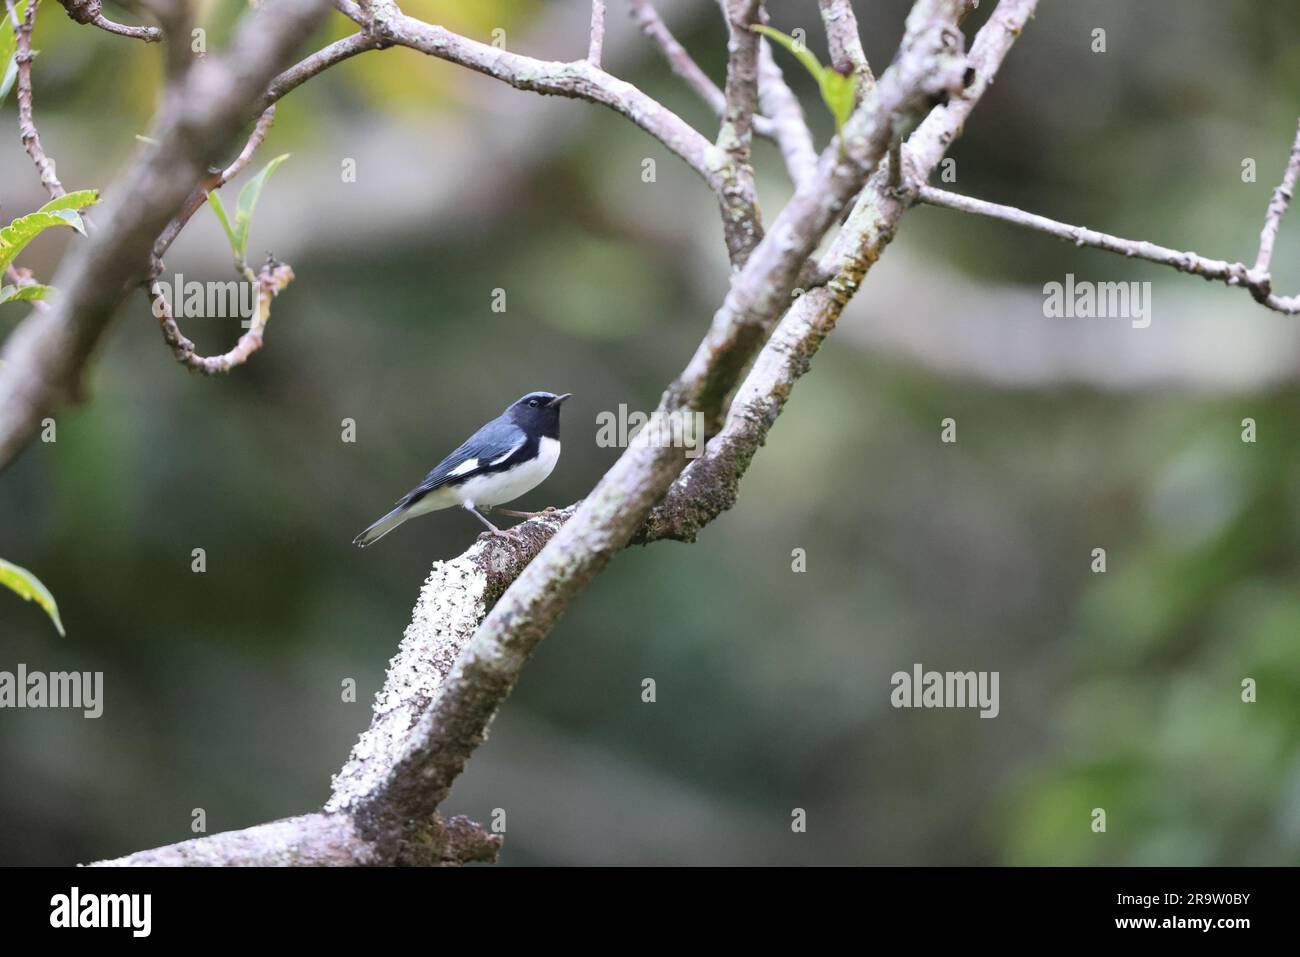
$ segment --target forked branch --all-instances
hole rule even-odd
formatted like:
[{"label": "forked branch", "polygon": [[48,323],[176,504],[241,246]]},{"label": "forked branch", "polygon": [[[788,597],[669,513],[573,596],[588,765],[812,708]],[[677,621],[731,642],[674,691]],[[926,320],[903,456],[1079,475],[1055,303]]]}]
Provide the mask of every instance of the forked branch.
[{"label": "forked branch", "polygon": [[1266,213],[1255,265],[1249,268],[1244,262],[1215,259],[1189,251],[1182,251],[1144,241],[1128,239],[1058,221],[1013,207],[981,200],[926,186],[919,188],[918,201],[937,207],[987,217],[1049,235],[1080,247],[1089,247],[1165,266],[1209,280],[1247,289],[1258,302],[1271,310],[1288,315],[1300,314],[1300,295],[1280,296],[1273,291],[1270,269],[1276,238],[1300,176],[1300,127],[1300,123],[1280,185],[1273,192]]}]

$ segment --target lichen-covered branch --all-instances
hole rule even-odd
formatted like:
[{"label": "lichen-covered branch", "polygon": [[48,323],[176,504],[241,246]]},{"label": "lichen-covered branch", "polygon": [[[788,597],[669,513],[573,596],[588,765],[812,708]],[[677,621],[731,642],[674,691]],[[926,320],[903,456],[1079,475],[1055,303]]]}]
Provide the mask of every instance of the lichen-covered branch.
[{"label": "lichen-covered branch", "polygon": [[742,265],[763,235],[751,154],[754,115],[758,105],[758,58],[760,37],[749,28],[757,22],[762,6],[760,0],[723,0],[722,5],[728,28],[728,62],[722,122],[716,144],[730,158],[720,197],[721,209],[732,265]]},{"label": "lichen-covered branch", "polygon": [[[679,452],[644,439],[644,432],[584,502],[525,522],[508,541],[485,536],[460,558],[435,564],[376,704],[371,724],[336,777],[323,816],[346,842],[354,832],[369,848],[381,848],[387,863],[418,863],[429,856],[430,831],[441,826],[435,812],[470,753],[484,738],[489,720],[508,693],[532,649],[573,594],[618,550],[635,541],[664,536],[665,521],[641,524],[683,466]],[[924,0],[911,20],[896,75],[882,77],[883,97],[864,104],[861,110],[923,109],[937,94],[957,92],[965,81],[965,62],[949,33],[954,5]],[[852,182],[878,166],[888,141],[892,117],[854,117],[841,161],[839,143],[827,150],[832,158],[818,164],[819,197],[837,191],[840,177]],[[665,396],[660,413],[685,407],[670,404],[730,390],[747,359],[735,354],[759,345],[740,335],[731,350],[707,356],[695,374],[690,365]],[[742,391],[772,388],[781,355],[786,357],[785,390],[803,370],[803,360],[790,365],[791,344],[809,334],[799,322],[787,322],[765,347]],[[827,258],[842,266],[831,287],[817,293],[817,300],[843,304],[856,288],[869,252],[856,248],[860,232],[839,236]],[[783,234],[782,274],[793,278],[811,250]],[[740,322],[736,306],[724,304],[713,324]],[[715,451],[736,436],[725,429],[709,443]],[[1003,0],[1008,7],[1032,9],[1032,0]],[[953,110],[952,126],[958,129],[969,108]],[[910,94],[889,92],[906,81],[918,87]],[[756,282],[747,265],[733,282]],[[838,311],[831,310],[819,320],[827,331]],[[836,213],[832,203],[820,229],[828,228]]]},{"label": "lichen-covered branch", "polygon": [[462,817],[441,821],[423,799],[424,783],[409,773],[409,754],[428,731],[429,708],[463,647],[471,639],[489,607],[575,510],[571,507],[525,522],[509,540],[485,535],[458,558],[433,564],[396,655],[390,661],[383,688],[376,698],[370,724],[333,780],[332,794],[323,811],[241,831],[220,833],[102,863],[115,865],[349,865],[459,863],[494,860],[502,840]]},{"label": "lichen-covered branch", "polygon": [[[490,611],[457,660],[417,731],[400,779],[421,782],[417,793],[403,793],[406,800],[367,808],[380,827],[394,827],[415,808],[431,813],[443,800],[468,757],[481,742],[493,715],[514,685],[530,654],[578,592],[629,542],[685,465],[681,450],[651,441],[644,430]],[[833,222],[842,203],[859,190],[888,147],[889,132],[900,113],[923,112],[935,99],[959,91],[965,79],[965,60],[954,28],[957,3],[923,0],[914,7],[899,55],[878,86],[845,126],[844,144],[834,143],[823,157],[810,184],[800,188],[740,270],[700,349],[660,402],[659,416],[699,410],[712,420],[787,301],[799,269]]]},{"label": "lichen-covered branch", "polygon": [[857,73],[864,90],[875,82],[863,48],[858,25],[850,0],[819,0],[819,9],[827,37],[832,67],[845,76]]},{"label": "lichen-covered branch", "polygon": [[[366,839],[349,815],[316,813],[289,818],[237,831],[224,832],[92,864],[98,867],[260,866],[265,867],[304,866],[372,866],[394,864],[384,848]],[[409,858],[404,863],[432,866],[495,862],[502,840],[465,817],[456,817],[430,825],[422,843],[408,847]]]}]

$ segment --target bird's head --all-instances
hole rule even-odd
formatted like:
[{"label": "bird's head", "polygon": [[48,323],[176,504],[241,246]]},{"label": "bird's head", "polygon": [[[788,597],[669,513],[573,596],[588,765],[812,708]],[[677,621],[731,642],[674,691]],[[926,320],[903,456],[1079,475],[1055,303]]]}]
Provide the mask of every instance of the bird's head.
[{"label": "bird's head", "polygon": [[561,404],[573,395],[570,393],[558,394],[542,391],[537,391],[526,394],[511,405],[506,412],[511,421],[528,431],[534,431],[548,437],[558,437],[558,427]]}]

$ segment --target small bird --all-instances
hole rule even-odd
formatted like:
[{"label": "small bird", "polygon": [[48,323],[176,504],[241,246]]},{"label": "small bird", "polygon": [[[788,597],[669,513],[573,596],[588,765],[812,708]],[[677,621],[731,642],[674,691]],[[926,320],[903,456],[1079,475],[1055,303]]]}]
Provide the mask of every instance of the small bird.
[{"label": "small bird", "polygon": [[[499,417],[486,424],[428,473],[423,482],[399,500],[396,507],[357,536],[353,543],[364,549],[410,518],[459,505],[483,522],[496,536],[508,535],[490,522],[480,510],[510,502],[539,485],[552,473],[560,455],[559,426],[560,406],[573,395],[539,391],[528,393],[509,406]],[[502,509],[505,514],[527,518],[537,514]]]}]

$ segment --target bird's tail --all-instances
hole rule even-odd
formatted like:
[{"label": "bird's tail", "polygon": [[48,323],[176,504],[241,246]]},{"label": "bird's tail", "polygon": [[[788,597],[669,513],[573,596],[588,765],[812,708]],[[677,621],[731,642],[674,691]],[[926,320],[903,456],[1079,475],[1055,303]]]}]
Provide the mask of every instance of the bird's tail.
[{"label": "bird's tail", "polygon": [[401,524],[409,517],[407,509],[403,504],[394,509],[367,528],[355,538],[353,543],[362,548],[369,546]]}]

